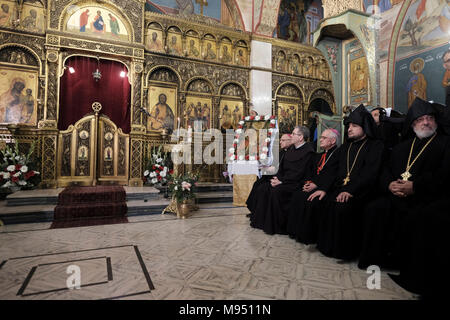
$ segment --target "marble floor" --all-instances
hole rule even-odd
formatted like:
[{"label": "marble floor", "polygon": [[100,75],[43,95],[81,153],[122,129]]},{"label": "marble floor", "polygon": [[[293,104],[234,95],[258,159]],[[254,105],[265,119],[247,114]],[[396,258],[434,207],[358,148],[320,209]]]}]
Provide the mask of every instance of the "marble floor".
[{"label": "marble floor", "polygon": [[[228,203],[200,205],[201,209],[185,219],[178,219],[172,214],[129,217],[129,223],[64,229],[49,229],[51,223],[42,223],[0,226],[0,299],[132,299],[203,300],[220,299],[264,299],[294,300],[301,299],[343,299],[347,300],[374,299],[413,299],[418,298],[399,287],[388,277],[386,272],[381,273],[381,289],[368,290],[366,282],[370,274],[358,269],[356,263],[339,264],[333,259],[328,258],[285,236],[277,235],[271,236],[249,226],[246,208],[234,207]],[[74,266],[80,269],[80,289],[67,290],[67,284],[73,275],[66,271]]]}]

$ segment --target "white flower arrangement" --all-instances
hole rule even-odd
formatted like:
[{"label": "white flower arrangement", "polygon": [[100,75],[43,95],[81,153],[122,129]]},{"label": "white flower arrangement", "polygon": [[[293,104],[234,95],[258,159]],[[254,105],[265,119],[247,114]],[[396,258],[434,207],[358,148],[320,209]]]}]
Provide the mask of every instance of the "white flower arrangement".
[{"label": "white flower arrangement", "polygon": [[0,152],[1,156],[0,159],[3,159],[4,162],[0,164],[0,187],[4,188],[15,187],[23,188],[24,187],[33,187],[37,182],[33,177],[40,175],[39,171],[31,170],[30,167],[31,162],[30,158],[35,146],[35,141],[31,146],[27,154],[20,154],[17,142],[14,148],[8,147]]}]

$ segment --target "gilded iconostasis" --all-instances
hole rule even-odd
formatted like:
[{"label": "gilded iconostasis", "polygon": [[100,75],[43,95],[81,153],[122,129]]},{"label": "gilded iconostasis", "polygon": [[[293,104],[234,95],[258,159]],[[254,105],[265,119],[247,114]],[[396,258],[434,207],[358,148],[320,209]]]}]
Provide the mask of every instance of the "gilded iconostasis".
[{"label": "gilded iconostasis", "polygon": [[[224,133],[230,129],[237,129],[239,120],[250,113],[250,72],[251,40],[272,42],[272,94],[273,98],[272,113],[278,115],[282,131],[290,131],[295,125],[307,123],[309,105],[316,99],[322,99],[336,112],[330,72],[327,61],[320,51],[309,45],[310,34],[302,41],[287,41],[293,39],[269,39],[247,32],[239,12],[226,0],[217,2],[169,1],[106,0],[101,2],[90,0],[61,0],[57,1],[33,0],[16,1],[0,0],[0,133],[2,137],[17,140],[23,149],[37,141],[36,154],[40,161],[43,187],[65,186],[75,181],[79,184],[90,185],[94,180],[142,186],[143,168],[151,146],[164,143],[170,145],[169,136],[174,130],[181,128],[204,132],[214,128]],[[222,168],[207,169],[206,180],[219,181]],[[74,119],[67,117],[75,107],[78,113]],[[316,7],[313,1],[308,8],[312,9]]]}]

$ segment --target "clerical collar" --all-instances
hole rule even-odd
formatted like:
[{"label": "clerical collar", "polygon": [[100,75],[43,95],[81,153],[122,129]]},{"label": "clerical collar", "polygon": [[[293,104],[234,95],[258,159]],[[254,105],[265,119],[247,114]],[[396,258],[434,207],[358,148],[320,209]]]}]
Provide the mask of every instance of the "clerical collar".
[{"label": "clerical collar", "polygon": [[298,149],[302,147],[306,142],[303,142],[300,146],[296,147],[294,144],[295,149]]}]

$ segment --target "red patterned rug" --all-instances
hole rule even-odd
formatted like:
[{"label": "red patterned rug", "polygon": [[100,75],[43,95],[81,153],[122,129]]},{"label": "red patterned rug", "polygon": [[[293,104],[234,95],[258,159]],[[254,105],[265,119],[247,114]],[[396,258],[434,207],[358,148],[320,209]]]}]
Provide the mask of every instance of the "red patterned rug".
[{"label": "red patterned rug", "polygon": [[93,187],[68,187],[61,192],[58,197],[58,203],[54,210],[54,219],[50,228],[63,228],[87,226],[106,224],[125,223],[129,221],[126,216],[127,212],[126,195],[125,189],[121,186],[97,186]]}]

